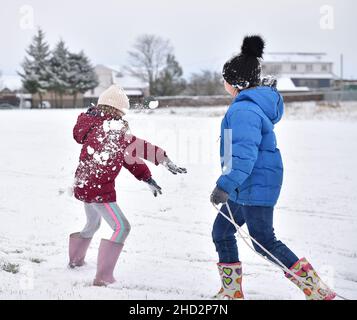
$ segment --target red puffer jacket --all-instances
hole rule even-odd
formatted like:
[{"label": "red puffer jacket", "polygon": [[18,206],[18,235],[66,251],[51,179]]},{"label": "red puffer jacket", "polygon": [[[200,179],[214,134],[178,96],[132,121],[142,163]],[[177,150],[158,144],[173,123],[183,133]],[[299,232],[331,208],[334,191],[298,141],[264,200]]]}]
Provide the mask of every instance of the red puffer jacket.
[{"label": "red puffer jacket", "polygon": [[80,156],[80,162],[76,171],[75,176],[74,194],[77,199],[89,203],[93,203],[116,202],[115,180],[123,166],[127,169],[139,180],[146,181],[151,178],[151,173],[149,169],[142,159],[148,160],[158,165],[164,161],[166,157],[166,153],[162,149],[136,137],[128,133],[128,128],[125,121],[121,120],[115,120],[111,116],[100,113],[97,109],[93,108],[86,113],[80,114],[73,130],[73,137],[78,143],[83,145]]}]

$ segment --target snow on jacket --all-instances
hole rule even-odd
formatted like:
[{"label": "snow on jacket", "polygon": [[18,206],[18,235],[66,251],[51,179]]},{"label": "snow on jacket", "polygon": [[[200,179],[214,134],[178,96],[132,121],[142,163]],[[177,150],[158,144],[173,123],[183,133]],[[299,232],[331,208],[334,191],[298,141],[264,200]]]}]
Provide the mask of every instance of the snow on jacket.
[{"label": "snow on jacket", "polygon": [[123,166],[127,169],[139,180],[147,181],[151,177],[151,173],[149,169],[142,159],[148,160],[157,165],[163,162],[166,156],[165,152],[158,147],[153,145],[130,134],[125,121],[121,120],[116,120],[111,117],[100,112],[96,108],[91,108],[85,113],[80,114],[73,130],[73,137],[78,143],[83,145],[80,155],[80,162],[75,174],[74,194],[77,199],[89,203],[116,202],[115,180]]},{"label": "snow on jacket", "polygon": [[228,110],[222,122],[221,129],[221,146],[220,150],[223,173],[217,182],[217,186],[228,193],[231,200],[241,205],[260,206],[274,206],[279,198],[283,180],[283,163],[274,132],[274,125],[281,120],[284,109],[283,97],[273,88],[261,86],[243,91],[237,96]]}]

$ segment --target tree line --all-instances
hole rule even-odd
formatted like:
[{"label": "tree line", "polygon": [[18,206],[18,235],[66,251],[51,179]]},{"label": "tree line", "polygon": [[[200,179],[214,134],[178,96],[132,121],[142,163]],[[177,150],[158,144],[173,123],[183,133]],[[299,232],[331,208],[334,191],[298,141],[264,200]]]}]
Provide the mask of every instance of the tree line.
[{"label": "tree line", "polygon": [[[43,103],[43,97],[46,92],[51,92],[55,94],[56,107],[63,107],[63,95],[71,95],[73,99],[73,106],[76,106],[78,94],[82,94],[97,87],[99,83],[93,66],[83,51],[76,53],[70,52],[64,41],[60,40],[52,51],[45,39],[45,34],[40,28],[26,51],[27,54],[22,64],[22,71],[18,73],[21,77],[24,89],[31,94],[38,94],[41,107]],[[138,37],[128,54],[129,58],[125,71],[137,78],[149,84],[150,95],[161,96],[186,95],[219,95],[224,93],[221,73],[209,70],[204,70],[192,74],[187,81],[183,75],[183,69],[175,56],[174,49],[169,40],[155,35],[146,34]]]},{"label": "tree line", "polygon": [[68,50],[64,41],[60,40],[52,51],[45,39],[45,34],[40,28],[26,52],[27,54],[22,64],[22,72],[18,72],[21,77],[24,89],[31,94],[39,94],[40,106],[43,106],[43,95],[47,92],[52,91],[55,95],[55,99],[56,107],[63,107],[63,99],[64,95],[71,95],[73,98],[73,106],[76,106],[78,94],[82,94],[97,87],[99,83],[94,69],[89,59],[83,51],[77,53],[73,53]]},{"label": "tree line", "polygon": [[177,60],[174,53],[174,49],[169,40],[163,38],[155,35],[146,34],[138,37],[135,42],[132,49],[128,52],[129,58],[129,62],[126,68],[132,75],[140,79],[149,83],[150,93],[157,96],[190,95],[220,95],[225,93],[222,83],[222,75],[218,72],[210,70],[203,70],[199,72],[191,74],[188,80],[185,80],[183,76],[183,69]]}]

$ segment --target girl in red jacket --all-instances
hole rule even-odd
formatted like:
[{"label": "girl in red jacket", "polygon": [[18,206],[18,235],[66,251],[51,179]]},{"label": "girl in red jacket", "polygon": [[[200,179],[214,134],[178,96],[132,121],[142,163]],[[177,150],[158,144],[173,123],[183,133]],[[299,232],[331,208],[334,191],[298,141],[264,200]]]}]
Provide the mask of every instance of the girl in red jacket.
[{"label": "girl in red jacket", "polygon": [[78,143],[83,145],[80,156],[80,162],[76,171],[75,177],[74,194],[77,199],[83,202],[88,222],[82,231],[70,235],[69,244],[69,266],[73,268],[83,266],[86,253],[93,236],[100,226],[101,217],[113,228],[113,234],[110,240],[101,240],[98,254],[97,273],[93,283],[96,286],[105,286],[114,282],[113,272],[118,259],[130,230],[130,225],[123,213],[116,203],[115,180],[123,166],[139,180],[148,184],[155,197],[161,193],[161,189],[152,178],[150,170],[142,159],[148,160],[156,165],[162,164],[174,174],[186,173],[186,169],[177,167],[167,156],[164,150],[130,134],[128,124],[122,117],[130,107],[128,98],[123,90],[117,86],[110,86],[99,98],[97,107],[90,108],[86,113],[82,113],[79,117],[73,131],[74,138]]}]

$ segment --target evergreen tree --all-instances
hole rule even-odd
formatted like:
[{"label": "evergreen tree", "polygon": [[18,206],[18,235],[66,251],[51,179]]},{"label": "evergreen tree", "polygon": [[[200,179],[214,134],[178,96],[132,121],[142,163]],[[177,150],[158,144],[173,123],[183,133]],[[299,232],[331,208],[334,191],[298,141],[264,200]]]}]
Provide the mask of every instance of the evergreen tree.
[{"label": "evergreen tree", "polygon": [[154,95],[165,96],[171,96],[180,94],[185,88],[186,84],[185,80],[182,78],[183,74],[183,70],[173,54],[168,54],[166,60],[166,65],[164,69],[160,73],[158,78],[155,82],[152,91]]},{"label": "evergreen tree", "polygon": [[50,73],[49,58],[50,54],[49,47],[45,40],[45,35],[43,31],[39,29],[28,49],[26,50],[27,56],[22,64],[23,72],[18,72],[22,79],[23,86],[29,93],[34,94],[38,93],[40,98],[40,104],[42,107],[43,99],[43,94],[49,89],[50,85],[51,71]]},{"label": "evergreen tree", "polygon": [[69,52],[63,40],[61,39],[53,51],[50,61],[51,78],[50,83],[50,89],[55,93],[56,99],[56,107],[58,107],[57,98],[57,94],[60,98],[60,104],[59,106],[63,108],[63,96],[70,88],[70,75]]},{"label": "evergreen tree", "polygon": [[192,74],[188,83],[186,91],[187,94],[196,96],[203,95],[225,95],[226,93],[224,89],[223,82],[222,74],[221,73],[209,70],[202,70],[201,72]]},{"label": "evergreen tree", "polygon": [[70,69],[69,78],[70,91],[73,96],[73,106],[76,107],[78,93],[84,93],[97,87],[99,83],[97,76],[93,67],[88,57],[87,57],[82,50],[79,54],[71,53],[69,55],[69,65]]}]

